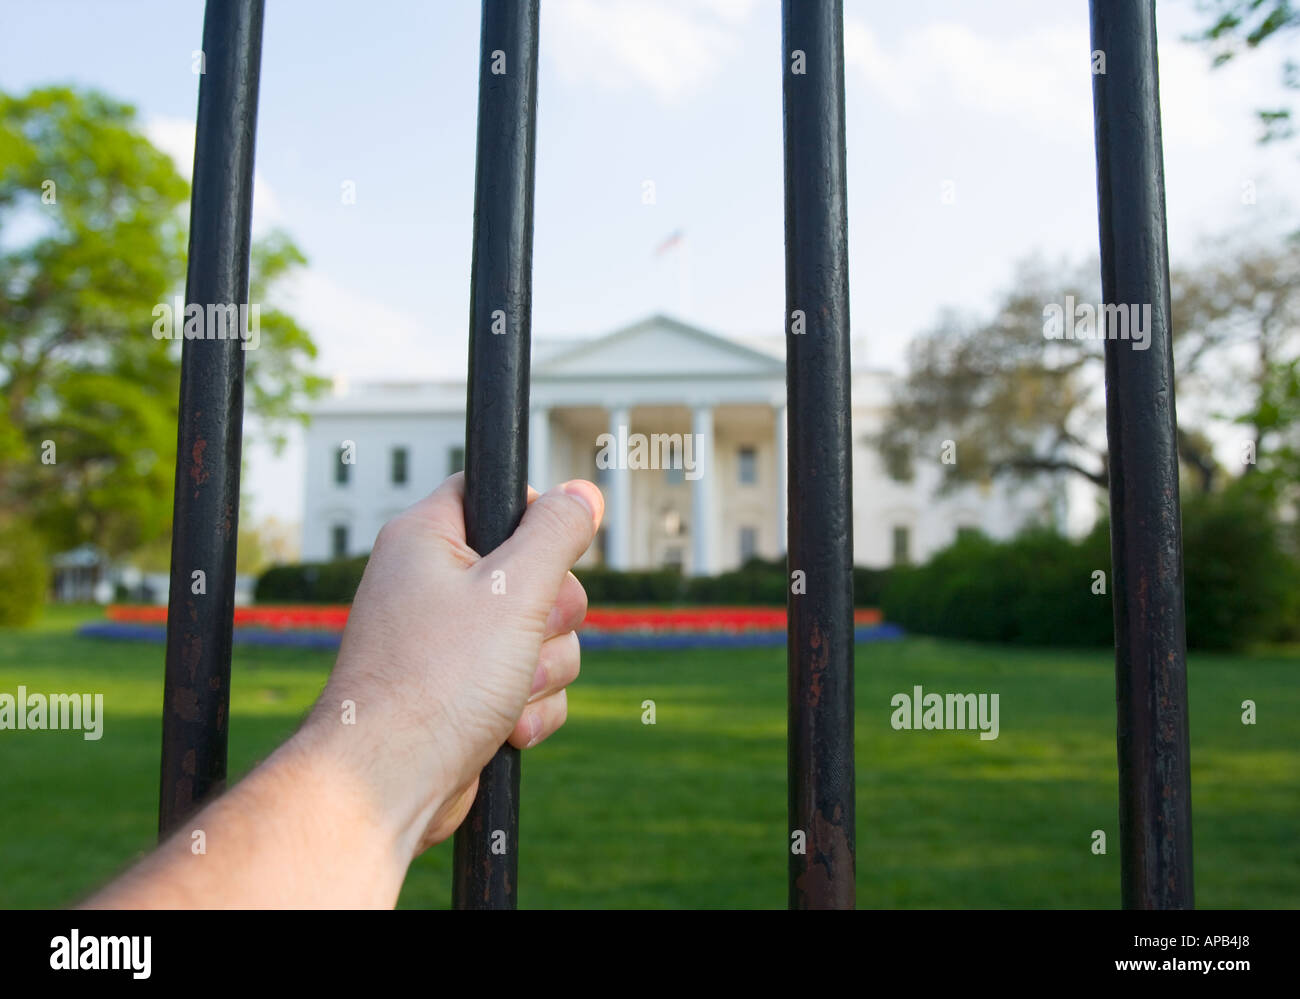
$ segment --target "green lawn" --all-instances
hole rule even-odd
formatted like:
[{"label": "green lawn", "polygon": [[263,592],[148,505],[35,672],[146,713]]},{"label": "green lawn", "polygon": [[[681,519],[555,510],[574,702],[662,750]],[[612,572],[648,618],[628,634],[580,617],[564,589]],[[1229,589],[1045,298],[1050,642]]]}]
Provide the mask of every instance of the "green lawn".
[{"label": "green lawn", "polygon": [[[862,907],[1114,907],[1118,902],[1113,666],[1109,653],[1015,649],[913,639],[859,646],[857,655],[858,899]],[[782,907],[786,896],[784,652],[768,650],[587,654],[564,731],[525,755],[519,898],[528,907]],[[0,691],[103,692],[106,714],[103,740],[89,743],[73,732],[0,732],[0,907],[60,906],[76,900],[150,845],[155,831],[162,666],[161,645],[80,640],[71,631],[84,612],[60,610],[31,631],[0,630]],[[1196,896],[1200,907],[1300,907],[1300,655],[1194,656],[1190,667]],[[242,774],[292,729],[324,680],[332,653],[240,648],[235,663],[231,734],[231,771]],[[933,692],[998,692],[1001,737],[982,742],[974,732],[895,732],[890,726],[890,696],[918,684]],[[400,904],[412,907],[446,906],[449,896],[449,842],[415,862]],[[1249,697],[1258,705],[1258,725],[1242,725],[1240,703]],[[1093,829],[1107,832],[1109,853],[1096,857],[1090,849]],[[641,703],[656,701],[657,725],[643,725]]]}]

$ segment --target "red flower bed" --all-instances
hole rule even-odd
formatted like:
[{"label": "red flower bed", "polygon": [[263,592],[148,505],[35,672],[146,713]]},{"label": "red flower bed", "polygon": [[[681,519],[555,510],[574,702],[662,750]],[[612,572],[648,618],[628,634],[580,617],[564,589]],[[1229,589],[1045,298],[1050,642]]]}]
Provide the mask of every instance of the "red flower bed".
[{"label": "red flower bed", "polygon": [[[234,609],[234,627],[256,627],[283,630],[343,630],[350,608],[345,605],[285,605],[281,606],[241,606]],[[158,624],[166,622],[166,607],[159,606],[110,605],[106,610],[109,621]]]},{"label": "red flower bed", "polygon": [[[698,631],[721,632],[770,631],[784,630],[787,623],[786,608],[756,607],[686,607],[688,608],[645,609],[593,608],[589,610],[583,630],[619,632],[638,631],[663,632],[689,632]],[[862,609],[855,612],[855,623],[861,625],[877,624],[881,619],[880,611],[873,609]]]},{"label": "red flower bed", "polygon": [[[786,628],[786,609],[771,607],[697,607],[628,609],[608,608],[590,608],[583,629],[599,632],[723,632],[780,631]],[[234,626],[282,630],[343,630],[350,609],[347,605],[237,606],[234,613]],[[107,619],[119,622],[158,624],[166,622],[166,607],[113,605],[107,608]],[[858,609],[854,613],[855,624],[862,626],[879,624],[882,616],[877,609]]]}]

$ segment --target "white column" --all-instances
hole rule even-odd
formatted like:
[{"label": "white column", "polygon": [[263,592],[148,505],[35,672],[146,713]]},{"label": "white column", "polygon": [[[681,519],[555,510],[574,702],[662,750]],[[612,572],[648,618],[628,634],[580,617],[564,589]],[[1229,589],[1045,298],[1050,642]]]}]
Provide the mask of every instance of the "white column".
[{"label": "white column", "polygon": [[607,507],[606,514],[607,531],[606,562],[610,568],[624,570],[630,568],[631,472],[624,467],[626,455],[624,449],[630,429],[630,413],[628,407],[618,407],[609,409],[609,432],[615,439],[616,466],[607,471],[606,490]]},{"label": "white column", "polygon": [[709,575],[713,570],[713,483],[716,473],[713,442],[714,433],[712,408],[708,406],[695,406],[692,415],[692,431],[694,438],[694,453],[697,477],[692,482],[692,513],[690,529],[692,542],[692,575]]},{"label": "white column", "polygon": [[778,553],[785,553],[787,546],[787,528],[788,524],[787,503],[787,406],[782,403],[774,407],[775,480],[777,484],[777,506],[778,525],[777,529]]},{"label": "white column", "polygon": [[544,491],[551,485],[549,448],[550,442],[550,412],[548,408],[540,407],[531,410],[529,433],[529,484],[539,491]]}]

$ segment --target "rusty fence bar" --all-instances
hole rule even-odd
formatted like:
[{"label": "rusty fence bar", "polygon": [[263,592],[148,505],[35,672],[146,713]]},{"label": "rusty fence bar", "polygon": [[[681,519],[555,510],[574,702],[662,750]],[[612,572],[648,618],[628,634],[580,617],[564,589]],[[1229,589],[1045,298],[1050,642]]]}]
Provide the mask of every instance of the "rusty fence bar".
[{"label": "rusty fence bar", "polygon": [[1105,53],[1105,72],[1093,72],[1103,297],[1106,305],[1151,306],[1150,342],[1146,350],[1135,350],[1132,340],[1105,339],[1105,357],[1116,661],[1122,904],[1127,908],[1191,908],[1193,901],[1189,750],[1182,552],[1169,282],[1154,0],[1091,0],[1092,51]]},{"label": "rusty fence bar", "polygon": [[[504,542],[518,525],[526,505],[538,22],[538,0],[484,0],[482,14],[466,432],[466,527],[468,544],[484,555]],[[520,751],[505,744],[482,772],[476,800],[454,839],[453,908],[515,908],[517,893]],[[501,841],[496,832],[504,832],[504,852],[499,852]]]},{"label": "rusty fence bar", "polygon": [[[244,382],[244,345],[240,338],[184,340],[182,357],[164,692],[159,831],[164,836],[210,795],[220,791],[226,778],[229,701]],[[199,89],[185,301],[205,309],[205,322],[213,316],[207,305],[247,305],[254,154],[264,0],[208,0],[203,31],[203,72]]]},{"label": "rusty fence bar", "polygon": [[837,0],[783,0],[785,218],[788,445],[788,567],[791,577],[788,632],[788,684],[789,904],[791,908],[853,908],[855,901],[854,659],[847,214],[842,4]]}]

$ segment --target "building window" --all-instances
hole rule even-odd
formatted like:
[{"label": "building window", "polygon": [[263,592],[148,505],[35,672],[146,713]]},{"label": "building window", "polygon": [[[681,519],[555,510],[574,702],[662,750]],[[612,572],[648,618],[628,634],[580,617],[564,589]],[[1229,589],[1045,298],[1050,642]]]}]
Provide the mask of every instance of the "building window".
[{"label": "building window", "polygon": [[458,472],[463,471],[465,466],[465,449],[462,447],[455,447],[450,449],[449,454],[449,475]]},{"label": "building window", "polygon": [[684,552],[681,546],[672,546],[665,549],[663,560],[663,565],[670,568],[675,567],[680,569],[683,565]]},{"label": "building window", "polygon": [[344,525],[336,525],[332,528],[331,537],[331,546],[332,558],[337,559],[341,559],[347,557],[348,547],[348,528]]},{"label": "building window", "polygon": [[351,462],[347,459],[351,457],[346,446],[340,445],[334,455],[335,466],[334,473],[334,479],[337,485],[345,485],[349,483]]},{"label": "building window", "polygon": [[757,529],[753,527],[740,527],[739,532],[739,541],[740,561],[742,566],[757,556]]},{"label": "building window", "polygon": [[757,471],[757,453],[755,447],[742,447],[738,449],[739,469],[739,483],[743,485],[756,485],[758,480]]},{"label": "building window", "polygon": [[676,440],[670,440],[667,449],[668,461],[665,471],[665,480],[668,485],[682,485],[685,481],[685,472],[682,445]]},{"label": "building window", "polygon": [[594,480],[598,485],[604,485],[608,483],[610,469],[601,465],[600,456],[605,450],[604,446],[600,446],[595,449],[593,456]]},{"label": "building window", "polygon": [[905,526],[896,526],[892,528],[893,565],[904,565],[910,563],[910,529]]},{"label": "building window", "polygon": [[406,485],[408,481],[408,449],[404,447],[396,447],[391,450],[391,483],[398,486]]}]

